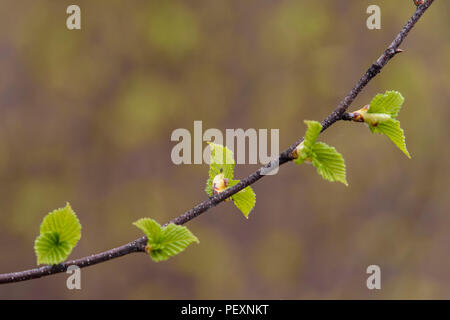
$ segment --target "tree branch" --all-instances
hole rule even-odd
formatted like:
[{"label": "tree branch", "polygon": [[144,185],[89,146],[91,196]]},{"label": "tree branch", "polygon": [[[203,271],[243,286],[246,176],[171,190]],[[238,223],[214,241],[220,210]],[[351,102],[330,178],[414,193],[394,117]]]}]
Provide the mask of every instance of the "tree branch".
[{"label": "tree branch", "polygon": [[[435,0],[429,0],[418,8],[390,45],[383,53],[368,69],[350,92],[340,103],[332,113],[321,122],[323,127],[322,132],[339,120],[351,120],[350,115],[346,112],[348,108],[362,90],[382,69],[394,56],[402,51],[399,47],[408,34],[423,14]],[[97,254],[92,255],[75,260],[71,260],[54,266],[44,266],[24,271],[2,274],[0,274],[0,284],[29,280],[46,276],[58,273],[65,272],[69,266],[75,265],[81,268],[89,266],[103,262],[136,252],[145,252],[145,246],[147,242],[147,238],[145,236],[122,246]],[[253,184],[264,176],[270,169],[293,160],[292,153],[299,144],[303,141],[303,136],[279,155],[278,159],[262,167],[242,180],[234,186],[204,201],[164,225],[171,223],[180,225],[184,224],[217,205],[246,187]]]}]

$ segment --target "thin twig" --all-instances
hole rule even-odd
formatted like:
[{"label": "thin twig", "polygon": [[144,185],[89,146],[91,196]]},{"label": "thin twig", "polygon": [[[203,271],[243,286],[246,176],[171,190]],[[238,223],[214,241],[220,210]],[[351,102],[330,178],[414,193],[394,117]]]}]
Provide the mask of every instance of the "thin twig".
[{"label": "thin twig", "polygon": [[[321,122],[323,127],[322,132],[339,120],[349,120],[349,114],[345,112],[357,96],[362,90],[382,69],[396,54],[403,51],[398,48],[410,31],[423,14],[435,0],[429,0],[424,4],[419,6],[413,15],[390,45],[383,53],[368,69],[350,92],[340,103],[332,113]],[[75,265],[81,268],[89,266],[103,262],[136,252],[145,252],[145,247],[147,240],[145,236],[122,246],[100,253],[52,266],[45,266],[23,271],[4,274],[0,274],[0,284],[29,280],[67,271],[68,266]],[[264,176],[262,173],[266,172],[275,166],[283,164],[293,160],[292,155],[293,150],[303,141],[303,136],[283,152],[280,155],[278,159],[262,167],[242,180],[234,186],[204,201],[196,206],[165,224],[173,223],[180,225],[184,224],[200,215],[246,187],[253,184]]]}]

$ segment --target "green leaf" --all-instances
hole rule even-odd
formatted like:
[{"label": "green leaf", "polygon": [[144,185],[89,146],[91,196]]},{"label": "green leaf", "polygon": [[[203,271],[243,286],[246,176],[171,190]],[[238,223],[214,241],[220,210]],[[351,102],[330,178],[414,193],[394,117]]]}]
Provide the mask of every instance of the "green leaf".
[{"label": "green leaf", "polygon": [[337,181],[341,182],[347,186],[345,162],[341,154],[337,152],[335,148],[321,142],[315,142],[322,129],[322,125],[316,121],[305,121],[308,127],[306,132],[304,141],[296,147],[296,157],[293,161],[297,164],[301,164],[305,161],[311,163],[316,167],[317,171],[323,178],[332,182]]},{"label": "green leaf", "polygon": [[232,151],[226,147],[218,144],[213,143],[209,143],[211,150],[211,158],[210,163],[215,166],[218,170],[214,172],[214,176],[220,173],[220,169],[224,169],[223,170],[224,177],[228,179],[232,179],[234,174],[234,169],[235,165],[234,156]]},{"label": "green leaf", "polygon": [[209,172],[209,177],[206,183],[205,191],[209,196],[213,196],[212,184],[214,177],[222,172],[224,174],[224,178],[229,179],[233,179],[234,173],[234,169],[235,165],[233,153],[230,149],[221,145],[213,143],[209,143],[209,145],[211,152]]},{"label": "green leaf", "polygon": [[68,241],[61,241],[58,232],[45,232],[40,234],[35,241],[35,245],[34,246],[37,257],[37,264],[49,264],[54,265],[62,262],[68,257],[71,252],[73,247],[69,243]]},{"label": "green leaf", "polygon": [[373,133],[377,133],[384,134],[402,151],[403,151],[408,158],[411,158],[406,146],[404,132],[400,125],[400,121],[393,119],[388,120],[380,123],[376,126],[369,126],[369,127]]},{"label": "green leaf", "polygon": [[311,148],[305,148],[304,143],[305,142],[301,142],[297,147],[295,151],[296,153],[296,157],[293,162],[299,165],[306,161],[311,160],[310,156],[312,151],[311,152]]},{"label": "green leaf", "polygon": [[385,134],[399,149],[403,151],[408,158],[411,158],[406,146],[404,133],[400,126],[399,121],[395,119],[397,116],[403,104],[404,100],[403,96],[398,91],[386,91],[386,93],[376,95],[370,104],[369,108],[363,108],[357,111],[368,125],[372,133],[376,133]]},{"label": "green leaf", "polygon": [[[236,206],[243,214],[247,219],[251,211],[254,207],[256,202],[256,196],[252,188],[248,186],[242,190],[232,196],[231,198]],[[237,184],[240,180],[233,180],[230,186]]]},{"label": "green leaf", "polygon": [[317,171],[323,178],[332,182],[337,181],[342,183],[348,186],[346,178],[346,168],[344,160],[341,154],[337,152],[335,148],[328,145],[322,142],[318,142],[313,145],[312,164],[316,167]]},{"label": "green leaf", "polygon": [[[215,177],[221,173],[224,173],[222,178],[227,179],[228,183],[227,189],[237,184],[240,180],[233,180],[235,164],[233,156],[233,152],[224,146],[212,143],[209,143],[211,150],[211,161],[209,171],[209,177],[206,183],[205,191],[209,196],[213,196],[213,182]],[[255,194],[250,187],[246,187],[231,197],[231,198],[236,206],[244,215],[247,218],[252,209],[254,208],[256,200]]]},{"label": "green leaf", "polygon": [[59,235],[61,241],[67,241],[73,248],[81,238],[81,225],[75,213],[72,209],[69,203],[67,203],[66,207],[57,209],[51,212],[46,216],[41,224],[40,229],[40,233],[51,232],[57,232]]},{"label": "green leaf", "polygon": [[67,202],[66,207],[57,209],[49,213],[43,220],[40,227],[40,234],[35,241],[35,246],[34,246],[38,264],[57,264],[63,262],[69,255],[80,239],[81,237],[81,225],[75,213]]},{"label": "green leaf", "polygon": [[310,148],[313,146],[322,130],[322,126],[319,122],[315,121],[306,120],[304,121],[307,126],[307,131],[306,131],[303,143],[306,148]]},{"label": "green leaf", "polygon": [[315,121],[306,120],[303,122],[307,125],[307,129],[305,134],[304,139],[297,147],[295,153],[296,151],[296,157],[294,161],[297,164],[301,164],[305,161],[311,161],[312,152],[312,148],[322,130],[322,126],[319,122]]},{"label": "green leaf", "polygon": [[143,231],[146,236],[148,240],[148,243],[155,243],[159,241],[160,241],[162,234],[162,228],[155,220],[148,218],[142,218],[137,221],[133,223],[134,225]]},{"label": "green leaf", "polygon": [[385,95],[381,94],[376,95],[370,104],[370,109],[369,107],[368,113],[382,113],[389,114],[393,118],[397,117],[400,110],[403,104],[404,99],[400,92],[394,91],[386,91]]},{"label": "green leaf", "polygon": [[134,225],[141,229],[147,237],[148,240],[146,250],[152,259],[156,262],[166,260],[172,256],[176,255],[183,251],[188,246],[192,243],[195,242],[199,243],[198,238],[193,235],[186,227],[173,224],[172,223],[162,228],[155,220],[148,218],[142,218],[135,222]]}]

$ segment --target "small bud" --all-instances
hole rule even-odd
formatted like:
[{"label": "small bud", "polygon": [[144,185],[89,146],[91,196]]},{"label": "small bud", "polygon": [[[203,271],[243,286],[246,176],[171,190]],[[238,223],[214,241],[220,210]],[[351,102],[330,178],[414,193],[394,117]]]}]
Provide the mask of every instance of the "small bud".
[{"label": "small bud", "polygon": [[372,126],[378,126],[378,124],[386,121],[392,119],[390,115],[382,113],[366,113],[365,115],[364,122]]},{"label": "small bud", "polygon": [[424,5],[425,0],[413,0],[415,5],[418,6],[422,5],[423,3]]},{"label": "small bud", "polygon": [[218,194],[222,192],[227,188],[228,184],[228,179],[224,178],[224,174],[222,172],[214,177],[212,185],[214,195]]},{"label": "small bud", "polygon": [[296,148],[292,153],[292,155],[293,159],[297,159],[299,156],[299,155],[303,149],[304,147],[304,142],[302,141]]},{"label": "small bud", "polygon": [[297,158],[302,157],[301,162],[298,163],[306,162],[311,163],[312,161],[311,157],[303,155],[302,154],[305,147],[304,144],[304,142],[301,142],[296,148],[293,152],[292,154],[294,158],[295,159],[299,159]]},{"label": "small bud", "polygon": [[354,112],[352,112],[352,120],[356,122],[364,122],[365,120],[364,118],[368,111],[370,107],[371,106],[367,105],[362,108]]},{"label": "small bud", "polygon": [[369,113],[370,105],[367,105],[362,108],[352,113],[352,117],[353,116],[352,120],[356,122],[364,122],[371,126],[377,126],[379,123],[384,122],[390,119],[392,119],[390,115],[389,114],[381,113]]}]

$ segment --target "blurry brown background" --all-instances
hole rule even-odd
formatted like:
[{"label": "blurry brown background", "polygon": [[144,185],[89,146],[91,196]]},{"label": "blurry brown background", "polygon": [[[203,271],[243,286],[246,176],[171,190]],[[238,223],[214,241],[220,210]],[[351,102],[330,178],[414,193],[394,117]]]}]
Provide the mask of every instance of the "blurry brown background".
[{"label": "blurry brown background", "polygon": [[[304,133],[303,119],[323,119],[343,98],[361,75],[389,44],[414,11],[413,1],[276,1],[272,0],[224,1],[77,1],[82,11],[82,31],[66,30],[68,1],[24,1],[2,0],[0,12],[0,273],[24,270],[36,265],[33,245],[43,215],[69,201],[83,223],[82,239],[69,258],[76,258],[115,247],[142,235],[131,223],[141,217],[153,217],[162,224],[203,200],[208,165],[174,165],[170,159],[172,131],[177,128],[193,129],[193,120],[203,120],[203,128],[280,128],[280,149],[284,149]],[[392,60],[379,76],[375,78],[352,105],[353,110],[369,102],[376,93],[397,89],[407,98],[399,117],[406,134],[408,148],[414,159],[409,160],[385,137],[371,134],[363,125],[340,122],[318,138],[336,147],[346,158],[349,186],[326,182],[309,166],[284,165],[276,176],[266,177],[254,186],[258,202],[248,222],[230,202],[220,205],[187,225],[202,241],[168,262],[155,264],[143,254],[131,255],[82,270],[82,291],[69,291],[65,285],[67,274],[0,286],[0,298],[147,298],[450,298],[450,220],[448,126],[450,96],[449,2],[437,0],[401,47],[406,51]],[[382,267],[382,290],[369,291],[366,287],[366,268],[373,263]],[[376,3],[382,8],[382,30],[371,31],[366,28],[367,6]],[[236,175],[241,178],[255,170],[258,166],[240,165]]]}]

